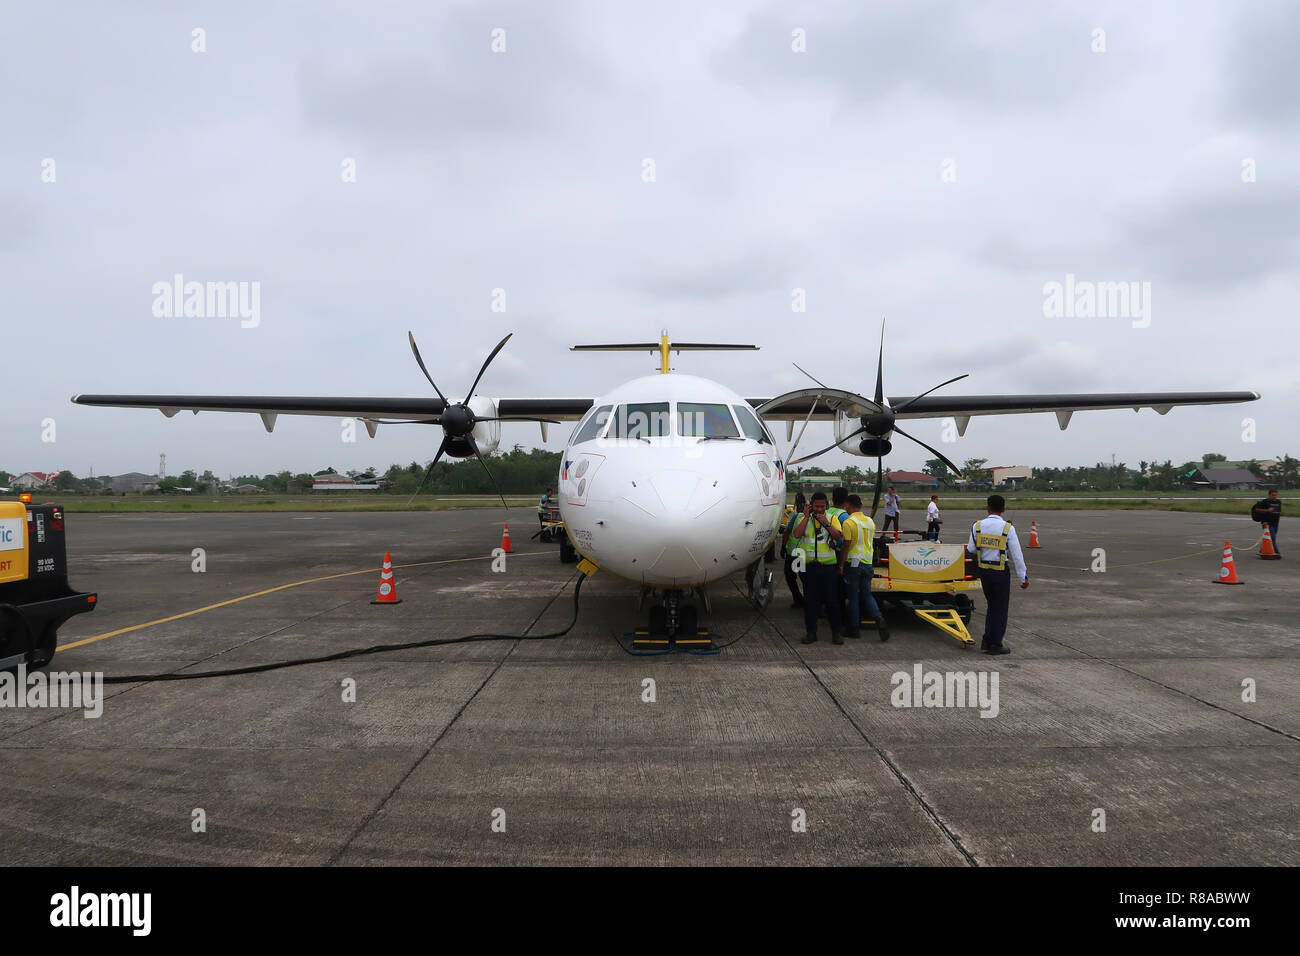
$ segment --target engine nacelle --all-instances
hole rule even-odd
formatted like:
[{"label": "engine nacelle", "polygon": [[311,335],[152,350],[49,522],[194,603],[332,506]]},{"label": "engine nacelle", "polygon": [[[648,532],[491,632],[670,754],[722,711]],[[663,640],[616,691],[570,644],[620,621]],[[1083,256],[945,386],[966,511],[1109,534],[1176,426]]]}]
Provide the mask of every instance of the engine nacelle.
[{"label": "engine nacelle", "polygon": [[[887,438],[889,432],[878,438],[868,433],[860,432],[864,420],[860,417],[848,415],[840,411],[832,422],[833,431],[839,450],[854,456],[875,458],[878,454],[889,454],[890,444]],[[878,452],[877,446],[883,447],[884,451]]]},{"label": "engine nacelle", "polygon": [[[471,432],[479,451],[485,456],[497,450],[500,439],[501,426],[499,421],[478,421]],[[489,398],[475,395],[467,403],[476,418],[481,417],[495,418],[499,414],[496,403]],[[469,450],[468,455],[474,454]]]}]

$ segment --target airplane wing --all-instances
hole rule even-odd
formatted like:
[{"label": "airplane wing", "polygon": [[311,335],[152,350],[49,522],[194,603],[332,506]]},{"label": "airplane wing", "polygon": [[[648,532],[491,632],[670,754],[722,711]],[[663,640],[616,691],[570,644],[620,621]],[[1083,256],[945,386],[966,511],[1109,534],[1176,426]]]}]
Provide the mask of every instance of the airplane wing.
[{"label": "airplane wing", "polygon": [[[1150,407],[1163,416],[1176,406],[1203,405],[1248,402],[1259,399],[1261,395],[1252,391],[1213,391],[1209,392],[1142,392],[952,396],[892,397],[888,400],[898,419],[929,418],[955,418],[959,433],[963,434],[972,416],[1054,412],[1063,431],[1075,411],[1131,408],[1136,411]],[[762,414],[768,420],[801,421],[805,419],[814,401],[813,397],[795,397]],[[824,399],[810,418],[815,421],[834,420],[836,412]],[[747,399],[752,406],[759,407],[772,399]]]},{"label": "airplane wing", "polygon": [[[437,423],[444,409],[443,400],[436,398],[280,396],[129,395],[83,394],[72,397],[74,403],[90,406],[157,409],[169,418],[182,411],[242,412],[259,414],[267,430],[272,431],[278,415],[311,415],[344,418],[356,418],[366,422],[405,421]],[[590,407],[593,400],[582,398],[513,398],[496,400],[497,414],[503,417],[532,416],[564,420],[578,420]]]}]

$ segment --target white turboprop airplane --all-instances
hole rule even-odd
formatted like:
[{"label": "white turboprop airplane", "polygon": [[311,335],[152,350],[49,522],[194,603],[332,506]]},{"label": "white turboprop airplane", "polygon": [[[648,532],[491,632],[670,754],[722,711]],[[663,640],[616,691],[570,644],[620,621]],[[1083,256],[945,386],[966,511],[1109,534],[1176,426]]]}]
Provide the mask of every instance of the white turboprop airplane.
[{"label": "white turboprop airplane", "polygon": [[[1246,402],[1260,398],[1256,392],[1204,392],[928,397],[939,385],[915,397],[885,398],[882,384],[883,336],[873,399],[820,385],[768,399],[747,399],[716,381],[672,372],[669,354],[682,351],[752,349],[756,346],[670,342],[665,332],[658,343],[575,346],[574,351],[652,351],[660,355],[660,374],[634,379],[597,398],[487,398],[474,393],[489,364],[510,338],[508,334],[489,355],[463,402],[449,402],[432,379],[410,334],[412,352],[439,399],[383,398],[138,395],[75,395],[79,405],[160,409],[169,418],[184,410],[258,413],[269,433],[281,413],[359,418],[373,439],[380,424],[439,424],[444,436],[420,487],[443,456],[480,459],[498,447],[501,421],[538,421],[545,441],[547,423],[579,420],[563,452],[558,484],[560,512],[570,539],[562,543],[562,558],[575,552],[662,600],[651,609],[652,627],[694,634],[695,608],[680,602],[694,593],[708,604],[704,586],[761,562],[777,530],[786,496],[785,468],[834,449],[877,458],[876,506],[880,495],[882,462],[895,432],[922,445],[960,475],[960,470],[940,452],[904,431],[896,422],[903,418],[954,418],[962,435],[973,416],[1055,411],[1061,429],[1080,410],[1152,407],[1161,415],[1175,406]],[[764,422],[785,420],[788,442],[797,422],[832,421],[836,443],[798,459],[782,455]],[[770,595],[770,572],[751,575],[751,598],[763,604]]]}]

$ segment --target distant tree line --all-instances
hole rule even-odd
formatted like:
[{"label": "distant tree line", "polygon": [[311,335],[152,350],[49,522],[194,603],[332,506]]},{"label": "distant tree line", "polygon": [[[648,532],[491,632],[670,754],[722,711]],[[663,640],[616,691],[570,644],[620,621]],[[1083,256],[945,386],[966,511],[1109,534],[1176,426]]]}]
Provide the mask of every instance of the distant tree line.
[{"label": "distant tree line", "polygon": [[[1207,453],[1199,460],[1180,463],[1140,461],[1136,470],[1123,463],[1060,467],[1033,466],[1033,478],[1016,482],[1016,488],[1033,491],[1169,491],[1183,488],[1193,470],[1214,467],[1227,461],[1225,454]],[[512,450],[485,456],[502,493],[513,495],[533,495],[556,485],[562,453],[536,449],[525,451],[517,444]],[[478,459],[451,460],[442,459],[423,486],[422,494],[493,494],[494,486]],[[428,464],[412,461],[406,465],[392,464],[386,469],[350,470],[344,473],[357,481],[377,481],[380,493],[411,496],[419,485]],[[272,474],[238,476],[232,484],[254,486],[267,492],[297,494],[310,492],[315,476],[336,471],[328,466],[312,474],[283,471]],[[923,472],[938,479],[943,487],[955,488],[993,480],[986,459],[967,459],[961,464],[965,482],[961,485],[940,459],[926,461]],[[1300,461],[1286,454],[1267,470],[1255,459],[1243,464],[1255,477],[1283,489],[1300,487]],[[158,481],[159,491],[176,492],[186,488],[196,494],[216,494],[225,484],[209,469],[200,474],[191,469]],[[789,478],[831,474],[848,488],[872,488],[877,472],[851,465],[832,471],[814,466],[790,469]],[[54,490],[90,494],[107,492],[112,482],[111,475],[81,480],[65,470],[54,480]],[[17,475],[0,469],[0,486],[8,486]]]}]

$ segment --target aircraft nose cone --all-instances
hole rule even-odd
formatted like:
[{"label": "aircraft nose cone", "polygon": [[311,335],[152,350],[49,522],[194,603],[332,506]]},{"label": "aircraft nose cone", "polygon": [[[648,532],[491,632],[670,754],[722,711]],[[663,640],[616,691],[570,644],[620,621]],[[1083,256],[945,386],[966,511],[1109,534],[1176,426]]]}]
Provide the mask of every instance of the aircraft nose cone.
[{"label": "aircraft nose cone", "polygon": [[650,483],[662,507],[661,511],[666,518],[687,514],[701,479],[696,473],[684,471],[663,471],[650,476]]}]

